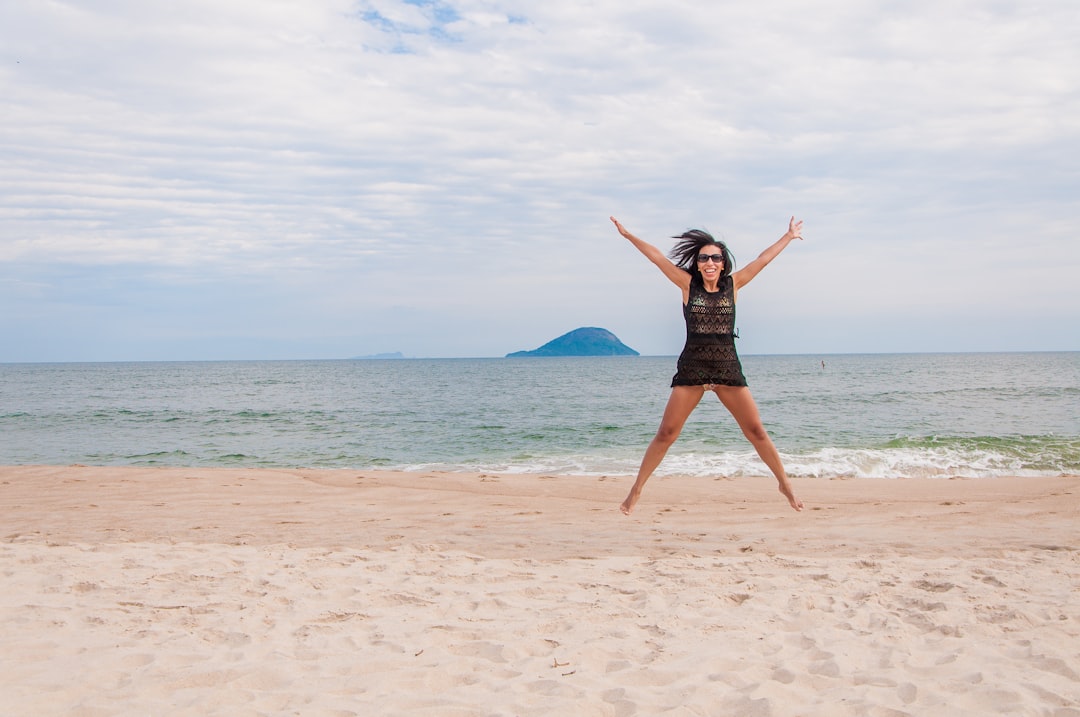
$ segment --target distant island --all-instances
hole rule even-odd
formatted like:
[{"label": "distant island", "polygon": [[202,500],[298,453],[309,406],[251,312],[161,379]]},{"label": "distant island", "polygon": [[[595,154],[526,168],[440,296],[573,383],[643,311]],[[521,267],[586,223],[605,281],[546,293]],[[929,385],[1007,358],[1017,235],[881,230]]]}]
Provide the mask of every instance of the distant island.
[{"label": "distant island", "polygon": [[352,357],[352,360],[372,360],[395,359],[405,359],[404,355],[400,352],[394,352],[390,353],[381,353],[372,355]]},{"label": "distant island", "polygon": [[528,351],[519,351],[507,354],[506,358],[527,357],[603,356],[639,356],[638,352],[625,345],[611,332],[602,328],[585,327],[576,329],[553,340],[534,350]]}]

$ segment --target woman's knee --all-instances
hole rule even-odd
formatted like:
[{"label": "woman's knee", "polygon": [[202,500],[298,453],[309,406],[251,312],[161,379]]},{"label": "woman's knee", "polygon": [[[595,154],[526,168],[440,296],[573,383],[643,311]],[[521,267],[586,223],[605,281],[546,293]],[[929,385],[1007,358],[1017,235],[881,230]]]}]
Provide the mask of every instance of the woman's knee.
[{"label": "woman's knee", "polygon": [[669,446],[675,442],[681,432],[681,426],[674,426],[665,424],[661,424],[655,436],[654,440],[656,443]]},{"label": "woman's knee", "polygon": [[742,426],[744,436],[754,444],[771,440],[762,422],[759,421]]}]

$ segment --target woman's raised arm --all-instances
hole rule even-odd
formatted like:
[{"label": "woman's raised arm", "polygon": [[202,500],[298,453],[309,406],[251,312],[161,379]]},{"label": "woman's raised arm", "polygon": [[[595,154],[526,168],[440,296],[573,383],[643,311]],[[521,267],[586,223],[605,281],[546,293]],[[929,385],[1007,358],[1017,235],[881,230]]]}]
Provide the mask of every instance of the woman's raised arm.
[{"label": "woman's raised arm", "polygon": [[792,217],[789,222],[788,231],[778,240],[764,251],[755,259],[739,270],[732,274],[735,291],[747,284],[767,265],[780,254],[783,249],[795,239],[802,239],[801,233],[803,222]]},{"label": "woman's raised arm", "polygon": [[663,252],[653,245],[629,232],[620,222],[613,217],[609,217],[621,235],[627,239],[644,255],[663,272],[666,277],[686,292],[689,288],[691,276],[688,272],[675,265]]}]

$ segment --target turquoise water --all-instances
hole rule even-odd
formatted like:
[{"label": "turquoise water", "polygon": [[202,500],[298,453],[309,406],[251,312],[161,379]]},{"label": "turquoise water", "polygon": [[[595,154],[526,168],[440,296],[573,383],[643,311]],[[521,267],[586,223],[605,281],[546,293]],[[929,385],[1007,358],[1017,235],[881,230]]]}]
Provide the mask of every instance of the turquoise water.
[{"label": "turquoise water", "polygon": [[[286,361],[0,365],[0,464],[57,464],[370,468],[539,473],[632,474],[661,417],[675,363],[674,357],[612,357],[602,358]],[[744,368],[765,422],[792,475],[826,477],[968,476],[1080,474],[1080,353],[745,356]],[[708,394],[657,474],[761,475],[767,472],[724,409]]]}]

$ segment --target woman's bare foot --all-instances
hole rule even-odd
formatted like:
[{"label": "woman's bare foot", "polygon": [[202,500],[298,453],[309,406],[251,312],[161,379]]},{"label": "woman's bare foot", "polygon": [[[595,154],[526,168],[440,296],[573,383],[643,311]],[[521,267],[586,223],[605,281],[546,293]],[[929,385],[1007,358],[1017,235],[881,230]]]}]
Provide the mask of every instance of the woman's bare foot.
[{"label": "woman's bare foot", "polygon": [[630,515],[640,495],[640,493],[631,492],[620,506],[621,512],[625,515]]},{"label": "woman's bare foot", "polygon": [[784,479],[784,480],[779,481],[779,492],[787,498],[792,508],[797,511],[801,511],[804,506],[802,501],[796,497],[788,480]]}]

